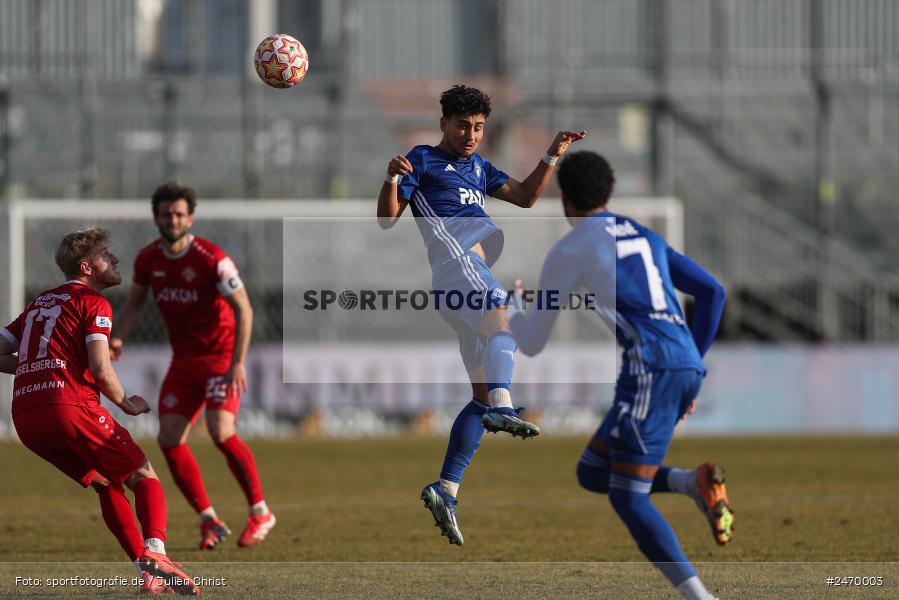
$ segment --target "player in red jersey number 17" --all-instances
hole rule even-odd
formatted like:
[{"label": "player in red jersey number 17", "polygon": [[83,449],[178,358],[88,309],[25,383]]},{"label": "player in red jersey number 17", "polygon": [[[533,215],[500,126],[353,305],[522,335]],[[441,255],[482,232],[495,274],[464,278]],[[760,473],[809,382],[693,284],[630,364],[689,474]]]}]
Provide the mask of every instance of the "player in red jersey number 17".
[{"label": "player in red jersey number 17", "polygon": [[204,406],[207,429],[212,440],[223,454],[248,503],[249,511],[246,527],[237,543],[242,547],[253,546],[263,541],[276,522],[265,501],[253,454],[235,431],[241,393],[248,389],[244,364],[250,341],[253,313],[246,289],[231,258],[212,242],[191,234],[197,197],[193,189],[172,182],[158,187],[152,198],[153,214],[160,236],[140,251],[135,261],[133,285],[127,302],[119,316],[111,345],[114,360],[120,355],[126,337],[133,327],[151,290],[166,326],[173,352],[173,358],[159,394],[160,431],[158,440],[176,484],[199,517],[201,549],[212,549],[230,535],[230,529],[218,516],[207,495],[198,463],[187,443],[189,433]]},{"label": "player in red jersey number 17", "polygon": [[[15,375],[11,414],[17,433],[24,446],[85,487],[92,486],[98,495],[104,521],[140,573],[142,593],[179,593],[198,596],[199,588],[165,553],[166,505],[163,490],[152,466],[130,435],[99,402],[101,393],[127,414],[136,416],[151,411],[146,401],[139,395],[127,396],[110,362],[109,339],[112,324],[110,303],[98,292],[122,282],[117,267],[118,259],[108,250],[108,232],[93,228],[67,234],[58,247],[55,259],[67,280],[60,286],[43,292],[16,319],[0,331],[0,371]],[[124,486],[133,490],[139,531]]]}]

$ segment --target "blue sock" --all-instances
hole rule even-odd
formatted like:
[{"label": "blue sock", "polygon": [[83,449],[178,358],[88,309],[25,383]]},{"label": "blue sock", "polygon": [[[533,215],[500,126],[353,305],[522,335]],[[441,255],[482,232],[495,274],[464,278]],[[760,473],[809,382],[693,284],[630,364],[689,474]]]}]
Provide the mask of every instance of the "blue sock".
[{"label": "blue sock", "polygon": [[451,429],[449,440],[440,478],[460,484],[464,470],[469,464],[479,445],[485,430],[480,419],[489,407],[485,404],[473,398],[458,414]]},{"label": "blue sock", "polygon": [[668,482],[668,474],[672,468],[663,465],[659,467],[653,480],[651,493],[664,492],[671,492]]},{"label": "blue sock", "polygon": [[514,338],[509,332],[501,331],[492,335],[488,341],[483,353],[483,365],[488,391],[497,387],[510,388],[514,367],[514,352],[518,348]]},{"label": "blue sock", "polygon": [[[582,454],[577,465],[576,471],[579,484],[589,491],[604,494],[608,492],[609,485],[610,467],[609,461],[588,446]],[[653,480],[650,493],[670,492],[667,479],[670,467],[660,466]]]},{"label": "blue sock", "polygon": [[652,486],[652,481],[645,479],[613,473],[610,477],[608,494],[610,502],[618,515],[626,525],[641,551],[662,573],[675,587],[697,573],[683,552],[676,535],[668,523],[652,504],[649,499],[649,493]]}]

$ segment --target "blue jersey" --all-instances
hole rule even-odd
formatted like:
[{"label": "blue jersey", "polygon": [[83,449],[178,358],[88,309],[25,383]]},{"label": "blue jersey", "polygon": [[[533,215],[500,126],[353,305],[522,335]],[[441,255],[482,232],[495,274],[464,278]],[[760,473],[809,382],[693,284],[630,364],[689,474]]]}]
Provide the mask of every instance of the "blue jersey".
[{"label": "blue jersey", "polygon": [[[595,310],[614,332],[624,352],[623,373],[634,375],[651,370],[688,368],[704,371],[701,357],[710,345],[722,313],[724,300],[723,288],[694,262],[673,250],[660,236],[632,219],[609,212],[603,212],[579,220],[570,232],[553,247],[546,259],[541,275],[540,290],[558,290],[561,298],[567,300],[568,294],[583,289],[596,297]],[[548,338],[558,311],[538,309],[527,316],[516,315],[511,322],[513,332],[525,354],[534,354],[542,348]],[[676,294],[676,287],[697,297],[696,312],[692,329],[686,322]],[[614,280],[614,296],[609,288]]]},{"label": "blue jersey", "polygon": [[484,211],[485,198],[505,184],[509,176],[496,168],[487,160],[475,153],[466,160],[448,153],[436,146],[420,145],[413,148],[406,156],[414,170],[402,178],[397,193],[409,202],[423,237],[431,265],[457,258],[475,244],[480,242],[485,252],[487,265],[492,265],[502,252],[503,235]]}]

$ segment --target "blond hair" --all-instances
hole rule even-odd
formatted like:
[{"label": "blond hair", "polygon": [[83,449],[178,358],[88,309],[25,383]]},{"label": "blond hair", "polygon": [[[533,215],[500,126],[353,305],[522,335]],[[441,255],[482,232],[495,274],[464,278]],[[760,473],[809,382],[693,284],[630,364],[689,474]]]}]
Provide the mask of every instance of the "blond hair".
[{"label": "blond hair", "polygon": [[55,255],[55,262],[66,277],[76,277],[81,275],[80,266],[81,262],[91,260],[101,252],[104,246],[108,243],[109,235],[107,230],[95,227],[82,229],[68,234],[60,242]]}]

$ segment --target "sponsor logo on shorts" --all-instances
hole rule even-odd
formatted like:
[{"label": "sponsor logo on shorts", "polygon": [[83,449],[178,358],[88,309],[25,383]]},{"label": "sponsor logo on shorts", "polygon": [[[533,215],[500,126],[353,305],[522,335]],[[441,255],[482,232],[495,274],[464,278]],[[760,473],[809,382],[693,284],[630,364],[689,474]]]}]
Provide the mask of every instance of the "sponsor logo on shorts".
[{"label": "sponsor logo on shorts", "polygon": [[163,405],[168,408],[172,408],[178,403],[178,399],[173,393],[168,393],[162,400]]}]

